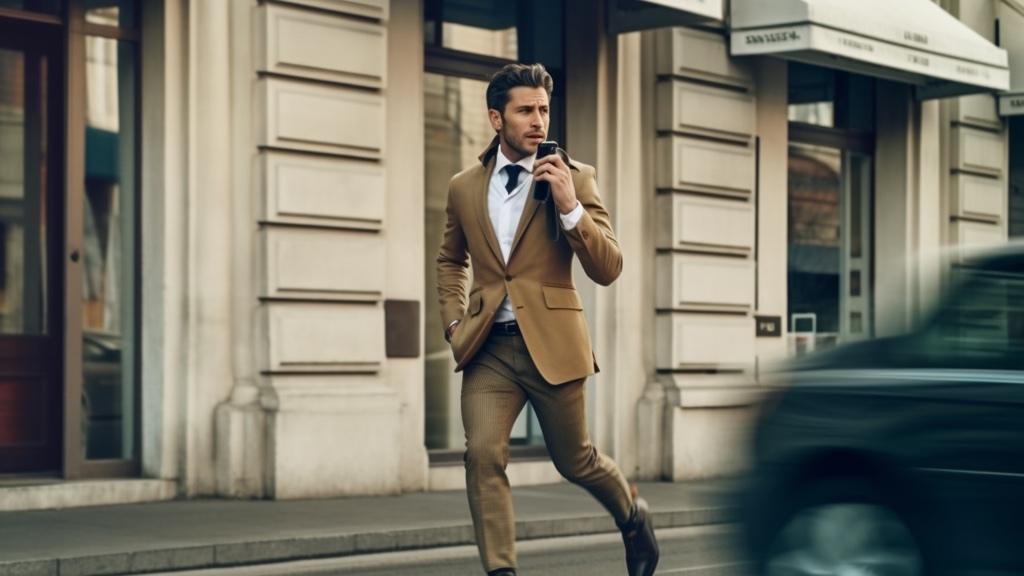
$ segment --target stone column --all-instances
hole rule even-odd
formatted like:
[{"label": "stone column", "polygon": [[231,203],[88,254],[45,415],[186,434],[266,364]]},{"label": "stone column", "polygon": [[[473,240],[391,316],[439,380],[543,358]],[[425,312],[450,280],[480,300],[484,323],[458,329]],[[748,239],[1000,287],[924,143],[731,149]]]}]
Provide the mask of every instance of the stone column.
[{"label": "stone column", "polygon": [[757,125],[756,88],[749,60],[731,60],[725,35],[686,27],[657,30],[655,42],[656,92],[656,177],[655,336],[656,366],[666,391],[663,476],[675,480],[715,476],[737,472],[745,465],[743,451],[750,404],[757,398],[752,375],[756,351],[753,313],[755,304],[756,133]]},{"label": "stone column", "polygon": [[186,364],[183,432],[185,440],[182,456],[185,492],[190,495],[212,494],[215,490],[213,425],[211,417],[218,403],[228,396],[232,385],[232,249],[232,201],[231,114],[230,5],[225,2],[192,2],[189,9],[188,184],[188,224],[186,256]]},{"label": "stone column", "polygon": [[255,268],[260,305],[256,311],[257,365],[266,388],[260,402],[267,411],[265,492],[273,498],[302,498],[395,493],[400,489],[402,448],[402,409],[395,383],[389,380],[385,346],[385,299],[387,295],[388,223],[386,172],[387,28],[390,7],[388,0],[291,0],[287,2],[265,1],[254,7],[254,94],[255,148],[251,149],[257,189]]},{"label": "stone column", "polygon": [[233,385],[229,399],[218,406],[215,417],[216,437],[216,469],[217,491],[218,495],[242,498],[256,498],[264,496],[265,434],[265,416],[261,403],[253,352],[255,344],[253,320],[258,306],[253,268],[256,223],[253,217],[254,201],[251,162],[253,148],[251,92],[256,78],[252,62],[252,27],[255,4],[252,0],[232,0],[225,3],[230,21],[227,45],[231,65],[229,79],[232,97],[229,115],[231,122],[231,157],[232,182],[227,195],[231,202],[232,295],[231,306],[231,355]]}]

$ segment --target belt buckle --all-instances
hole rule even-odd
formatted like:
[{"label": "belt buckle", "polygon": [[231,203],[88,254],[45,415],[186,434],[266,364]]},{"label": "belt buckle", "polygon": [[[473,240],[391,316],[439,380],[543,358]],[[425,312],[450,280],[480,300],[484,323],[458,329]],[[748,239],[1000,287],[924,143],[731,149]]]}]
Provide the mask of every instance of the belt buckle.
[{"label": "belt buckle", "polygon": [[518,334],[518,325],[515,321],[511,321],[502,324],[504,334],[509,335],[514,335]]}]

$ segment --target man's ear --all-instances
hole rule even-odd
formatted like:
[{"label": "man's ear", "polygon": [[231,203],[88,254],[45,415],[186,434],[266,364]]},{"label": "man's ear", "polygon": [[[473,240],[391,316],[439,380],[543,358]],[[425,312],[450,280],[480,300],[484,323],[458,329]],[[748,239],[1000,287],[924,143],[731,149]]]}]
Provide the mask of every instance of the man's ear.
[{"label": "man's ear", "polygon": [[488,112],[489,119],[492,127],[495,131],[501,131],[503,124],[503,120],[502,116],[500,112],[494,109],[489,109]]}]

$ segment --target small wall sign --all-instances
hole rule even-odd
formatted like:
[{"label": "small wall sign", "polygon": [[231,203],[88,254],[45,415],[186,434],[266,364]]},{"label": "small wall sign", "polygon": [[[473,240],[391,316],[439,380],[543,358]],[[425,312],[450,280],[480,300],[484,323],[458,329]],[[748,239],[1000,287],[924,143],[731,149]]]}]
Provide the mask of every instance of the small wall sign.
[{"label": "small wall sign", "polygon": [[781,337],[782,333],[781,324],[781,316],[755,316],[756,332],[756,337]]}]

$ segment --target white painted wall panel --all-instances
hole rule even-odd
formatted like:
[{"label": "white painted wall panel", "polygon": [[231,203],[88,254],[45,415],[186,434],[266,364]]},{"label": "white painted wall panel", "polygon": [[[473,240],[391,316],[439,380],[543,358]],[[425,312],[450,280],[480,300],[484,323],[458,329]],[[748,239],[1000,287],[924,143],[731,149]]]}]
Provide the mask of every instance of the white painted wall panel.
[{"label": "white painted wall panel", "polygon": [[383,166],[374,163],[282,153],[268,152],[260,155],[262,183],[264,194],[262,219],[285,223],[298,223],[315,225],[380,229],[383,223],[386,204],[385,175]]},{"label": "white painted wall panel", "polygon": [[1001,135],[964,126],[957,126],[952,129],[951,148],[954,168],[965,171],[1002,176],[1004,153],[1003,149],[1004,143]]},{"label": "white painted wall panel", "polygon": [[261,234],[266,252],[266,273],[263,292],[265,297],[377,301],[382,298],[385,280],[386,243],[380,235],[373,233],[275,227],[263,230]]},{"label": "white painted wall panel", "polygon": [[282,372],[353,372],[378,371],[384,360],[384,314],[382,306],[363,304],[322,304],[274,303],[263,306],[270,345],[266,365],[261,369]]},{"label": "white painted wall panel", "polygon": [[1007,207],[1007,201],[1005,193],[1005,185],[1002,180],[982,177],[969,174],[960,173],[953,176],[953,190],[951,206],[951,214],[957,216],[987,218],[998,220],[1004,220]]},{"label": "white painted wall panel", "polygon": [[658,247],[674,249],[699,248],[718,248],[748,252],[753,249],[755,227],[753,206],[750,202],[700,197],[683,194],[662,194],[657,197],[658,213]]},{"label": "white painted wall panel", "polygon": [[262,6],[258,10],[262,38],[257,46],[260,51],[257,66],[264,71],[375,88],[383,88],[386,74],[386,30],[383,25],[355,20],[339,16],[271,4]]},{"label": "white painted wall panel", "polygon": [[984,93],[950,99],[953,110],[953,120],[966,124],[993,129],[1000,129],[1001,121],[998,115],[998,100],[989,93]]},{"label": "white painted wall panel", "polygon": [[658,129],[665,131],[687,132],[720,137],[748,140],[754,135],[756,120],[755,98],[750,93],[675,80],[660,82],[657,88]]},{"label": "white painted wall panel", "polygon": [[658,368],[668,370],[709,367],[722,369],[727,368],[746,368],[754,362],[754,320],[746,316],[674,313],[658,315],[656,322],[658,348],[656,349]]},{"label": "white painted wall panel", "polygon": [[324,86],[274,78],[264,78],[257,83],[260,100],[257,110],[265,110],[265,115],[260,119],[259,142],[260,146],[378,159],[384,155],[384,99],[382,95],[344,88]]},{"label": "white painted wall panel", "polygon": [[291,4],[301,5],[322,10],[381,20],[388,20],[390,0],[286,0]]},{"label": "white painted wall panel", "polygon": [[753,146],[728,144],[680,136],[659,138],[657,143],[658,181],[657,185],[659,189],[685,190],[747,198],[752,195],[755,185],[756,163]]},{"label": "white painted wall panel", "polygon": [[951,222],[951,237],[954,244],[964,248],[975,247],[981,247],[998,244],[1005,243],[1007,238],[1004,228],[1000,225],[980,222],[959,220]]},{"label": "white painted wall panel", "polygon": [[754,82],[750,62],[742,59],[734,59],[729,56],[727,38],[722,34],[681,27],[674,28],[663,28],[656,31],[656,70],[659,75],[671,75],[698,79],[710,82],[748,88],[752,87]]},{"label": "white painted wall panel", "polygon": [[752,309],[754,300],[754,261],[746,259],[685,254],[664,254],[657,257],[657,275],[656,302],[659,309],[676,309],[691,306],[719,307]]}]

